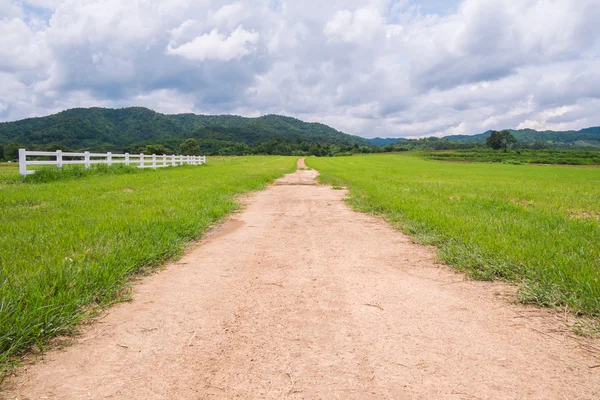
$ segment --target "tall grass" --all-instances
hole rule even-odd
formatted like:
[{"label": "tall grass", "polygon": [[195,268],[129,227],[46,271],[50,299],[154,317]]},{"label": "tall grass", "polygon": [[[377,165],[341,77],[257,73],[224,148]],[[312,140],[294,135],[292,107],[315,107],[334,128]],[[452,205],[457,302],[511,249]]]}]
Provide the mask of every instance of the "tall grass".
[{"label": "tall grass", "polygon": [[188,243],[198,237],[213,223],[238,207],[234,196],[248,191],[260,189],[267,183],[287,172],[294,171],[296,157],[233,157],[229,158],[211,158],[207,165],[178,167],[158,170],[145,170],[138,173],[96,176],[34,184],[0,185],[0,370],[6,367],[8,362],[35,344],[42,345],[50,337],[70,333],[74,325],[95,305],[102,305],[113,301],[130,277],[162,263],[169,258],[179,255]]},{"label": "tall grass", "polygon": [[78,165],[66,166],[60,169],[55,166],[38,168],[35,173],[22,178],[16,170],[14,172],[9,169],[3,174],[0,169],[0,184],[42,183],[46,183],[63,180],[79,179],[85,177],[111,175],[116,175],[142,173],[143,170],[130,166],[126,166],[122,164],[118,164],[111,166],[104,164],[98,164],[87,168]]},{"label": "tall grass", "polygon": [[381,215],[420,242],[437,246],[440,259],[469,272],[472,277],[479,279],[501,278],[520,284],[520,300],[547,306],[567,306],[579,313],[600,317],[600,169],[571,167],[487,164],[457,164],[428,161],[410,154],[395,154],[340,158],[308,158],[308,165],[320,171],[322,181],[339,186],[348,185],[351,194],[350,205],[359,210]]}]

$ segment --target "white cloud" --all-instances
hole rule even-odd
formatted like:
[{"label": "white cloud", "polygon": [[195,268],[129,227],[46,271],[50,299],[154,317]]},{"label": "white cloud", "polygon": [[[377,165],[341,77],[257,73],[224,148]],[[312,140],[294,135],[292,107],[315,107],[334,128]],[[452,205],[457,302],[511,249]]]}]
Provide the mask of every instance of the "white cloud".
[{"label": "white cloud", "polygon": [[30,30],[29,26],[20,18],[6,19],[0,21],[0,71],[11,71],[17,74],[22,75],[43,64],[47,61],[50,56],[45,40],[45,33],[36,33]]},{"label": "white cloud", "polygon": [[123,107],[134,106],[138,106],[147,107],[159,112],[167,114],[190,113],[194,113],[194,99],[192,95],[179,93],[177,90],[169,89],[161,89],[139,94],[132,98],[130,102],[122,104]]},{"label": "white cloud", "polygon": [[[581,105],[571,105],[569,106],[563,106],[551,109],[547,109],[534,114],[535,119],[525,121],[518,125],[516,129],[526,129],[526,128],[539,130],[552,129],[560,130],[561,129],[572,129],[572,122],[577,122],[577,118],[575,121],[568,121],[561,120],[557,117],[563,117],[570,114],[572,115],[575,113],[584,109]],[[556,121],[560,122],[552,122],[552,120]]]},{"label": "white cloud", "polygon": [[24,10],[22,9],[21,4],[15,2],[11,0],[0,0],[0,19],[22,18],[25,14]]},{"label": "white cloud", "polygon": [[255,32],[250,32],[246,30],[240,25],[228,36],[219,33],[217,29],[213,29],[210,33],[199,36],[188,42],[175,47],[170,43],[167,49],[167,54],[181,56],[188,59],[200,61],[209,60],[214,60],[229,61],[249,54],[255,50],[254,46],[259,39],[259,34]]},{"label": "white cloud", "polygon": [[348,42],[366,42],[373,39],[377,32],[381,31],[383,27],[383,20],[377,9],[369,8],[362,8],[352,12],[346,9],[337,12],[332,20],[328,21],[324,30],[327,35],[332,39],[336,39]]},{"label": "white cloud", "polygon": [[213,14],[211,19],[214,24],[218,26],[232,27],[238,24],[244,19],[245,15],[245,11],[243,3],[240,1],[225,5],[219,9]]}]

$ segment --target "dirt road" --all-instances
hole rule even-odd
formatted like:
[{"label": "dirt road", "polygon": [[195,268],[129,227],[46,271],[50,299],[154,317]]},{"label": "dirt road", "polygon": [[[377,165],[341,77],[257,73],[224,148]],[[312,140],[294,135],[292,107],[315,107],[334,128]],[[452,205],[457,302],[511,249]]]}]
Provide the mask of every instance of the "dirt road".
[{"label": "dirt road", "polygon": [[432,249],[410,243],[408,238],[379,219],[351,211],[343,202],[345,192],[314,184],[315,171],[299,170],[262,192],[249,196],[247,208],[217,229],[178,262],[137,284],[132,301],[112,307],[105,317],[90,325],[71,347],[46,353],[44,359],[26,367],[12,380],[5,398],[34,399],[226,399],[230,398],[367,399],[600,399],[600,368],[589,368],[600,363],[599,343],[573,337],[556,315],[547,311],[510,304],[510,288],[502,284],[465,281],[463,276],[435,263]]}]

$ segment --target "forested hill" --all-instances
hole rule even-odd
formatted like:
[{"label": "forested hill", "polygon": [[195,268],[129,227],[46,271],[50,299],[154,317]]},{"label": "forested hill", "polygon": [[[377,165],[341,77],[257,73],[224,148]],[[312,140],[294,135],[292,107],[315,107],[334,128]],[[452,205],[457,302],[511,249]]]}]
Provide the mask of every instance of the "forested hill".
[{"label": "forested hill", "polygon": [[317,143],[351,146],[370,146],[366,139],[340,132],[326,125],[318,123],[307,123],[294,118],[276,115],[268,115],[257,118],[248,118],[230,115],[202,115],[190,114],[168,115],[158,113],[146,108],[133,107],[124,109],[84,108],[71,109],[53,115],[0,124],[0,144],[15,143],[25,146],[40,146],[59,145],[74,149],[119,149],[139,147],[149,144],[159,144],[175,149],[185,138],[195,138],[206,146],[219,147],[236,144],[255,145],[266,142],[306,144]]},{"label": "forested hill", "polygon": [[[181,151],[180,145],[188,138],[196,139],[203,154],[214,155],[218,154],[229,155],[240,154],[331,155],[349,152],[393,151],[416,149],[444,149],[467,148],[483,146],[490,132],[474,135],[457,135],[440,138],[405,139],[399,138],[381,138],[367,139],[343,133],[323,124],[304,122],[294,118],[276,115],[268,115],[256,118],[248,118],[230,115],[201,115],[191,114],[165,115],[146,108],[133,107],[121,109],[91,108],[79,108],[44,117],[27,119],[14,122],[0,123],[0,159],[16,159],[17,148],[79,150],[106,151],[153,152],[157,154]],[[557,132],[559,131],[510,130],[522,147],[543,148],[600,148],[600,127],[574,131]]]},{"label": "forested hill", "polygon": [[[514,130],[508,130],[520,143],[538,143],[550,145],[565,145],[581,147],[600,147],[600,127],[593,127],[575,131],[538,131],[530,129]],[[481,144],[485,143],[486,139],[491,133],[491,130],[483,133],[475,135],[456,135],[443,137],[445,139],[451,141],[469,143],[477,143]]]}]

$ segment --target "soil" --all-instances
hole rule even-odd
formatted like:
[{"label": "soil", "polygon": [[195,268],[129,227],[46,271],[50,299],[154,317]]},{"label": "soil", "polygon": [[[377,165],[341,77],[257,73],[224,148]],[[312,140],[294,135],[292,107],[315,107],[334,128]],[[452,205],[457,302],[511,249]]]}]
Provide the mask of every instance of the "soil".
[{"label": "soil", "polygon": [[600,399],[600,342],[575,336],[567,326],[568,315],[514,304],[514,289],[506,284],[468,281],[464,275],[436,262],[434,250],[417,244],[379,218],[352,211],[344,202],[346,192],[315,184],[316,171],[301,169],[262,191],[246,197],[246,208],[216,229],[178,261],[134,285],[132,301],[116,305],[89,326],[65,348],[52,350],[20,369],[8,382],[8,389],[0,396],[9,399],[283,399]]}]

